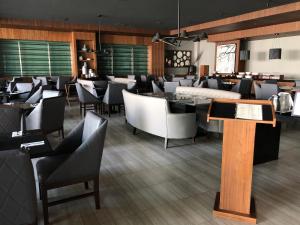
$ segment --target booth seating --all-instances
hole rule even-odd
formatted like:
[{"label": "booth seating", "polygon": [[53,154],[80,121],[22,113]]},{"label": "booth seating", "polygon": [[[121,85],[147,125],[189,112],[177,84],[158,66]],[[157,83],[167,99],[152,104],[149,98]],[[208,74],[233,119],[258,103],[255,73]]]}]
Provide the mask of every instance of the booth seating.
[{"label": "booth seating", "polygon": [[138,129],[154,135],[156,135],[165,138],[165,150],[168,146],[168,139],[180,139],[195,138],[197,132],[196,113],[171,113],[169,107],[167,100],[163,98],[158,98],[134,94],[124,90],[122,91],[124,100],[125,108],[126,119],[128,123],[134,127],[134,134],[137,128]]}]

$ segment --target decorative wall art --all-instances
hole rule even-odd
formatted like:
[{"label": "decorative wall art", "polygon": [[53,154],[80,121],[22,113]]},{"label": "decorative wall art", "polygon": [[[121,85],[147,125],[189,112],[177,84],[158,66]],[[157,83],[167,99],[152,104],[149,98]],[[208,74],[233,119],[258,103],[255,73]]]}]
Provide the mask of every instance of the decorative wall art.
[{"label": "decorative wall art", "polygon": [[235,71],[236,50],[236,44],[227,44],[223,45],[219,45],[217,46],[216,59],[216,71],[219,73],[231,73]]},{"label": "decorative wall art", "polygon": [[192,51],[180,50],[167,50],[165,54],[165,66],[167,67],[180,68],[185,67],[189,67],[191,64]]}]

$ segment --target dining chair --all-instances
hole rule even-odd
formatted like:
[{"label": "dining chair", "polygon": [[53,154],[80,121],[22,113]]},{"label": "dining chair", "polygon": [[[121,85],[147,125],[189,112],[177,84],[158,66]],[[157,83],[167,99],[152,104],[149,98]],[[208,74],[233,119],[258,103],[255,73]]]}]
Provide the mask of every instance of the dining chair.
[{"label": "dining chair", "polygon": [[208,88],[215,89],[219,89],[219,84],[217,79],[208,79],[207,83],[208,81]]},{"label": "dining chair", "polygon": [[[94,196],[96,209],[100,209],[99,176],[107,125],[108,121],[95,113],[91,112],[87,112],[86,116],[67,136],[58,146],[54,151],[56,155],[43,158],[38,161],[36,165],[40,191],[40,197],[42,201],[44,220],[45,225],[49,223],[48,207],[85,197]],[[82,183],[84,183],[86,188],[89,181],[93,181],[93,191],[91,192],[51,202],[48,201],[48,190],[54,189],[71,185]]]},{"label": "dining chair", "polygon": [[42,86],[47,85],[48,85],[48,81],[46,76],[38,76],[35,78],[42,81]]},{"label": "dining chair", "polygon": [[69,76],[58,76],[58,78],[56,84],[56,88],[58,91],[62,91],[65,92],[65,84],[71,80],[71,77]]},{"label": "dining chair", "polygon": [[195,79],[195,75],[188,75],[187,74],[186,79],[193,80]]},{"label": "dining chair", "polygon": [[21,119],[22,121],[22,114],[21,109],[17,108],[1,106],[0,104],[0,134],[11,133],[15,131],[20,131],[22,127],[21,124],[22,124]]},{"label": "dining chair", "polygon": [[252,85],[253,81],[252,79],[244,78],[242,79],[236,84],[232,87],[231,91],[236,92],[241,94],[242,98],[250,98],[251,94]]},{"label": "dining chair", "polygon": [[78,83],[75,84],[78,95],[80,106],[80,115],[82,115],[82,109],[84,113],[84,117],[86,115],[86,111],[89,110],[93,110],[97,111],[97,107],[99,104],[100,108],[100,112],[102,111],[101,104],[101,100],[96,96],[91,93],[82,86],[82,84]]},{"label": "dining chair", "polygon": [[184,77],[173,77],[172,80],[172,82],[180,82],[180,80],[184,80]]},{"label": "dining chair", "polygon": [[44,90],[44,88],[41,89],[43,89],[42,96],[43,99],[48,98],[57,97],[61,95],[62,93],[60,91],[52,90]]},{"label": "dining chair", "polygon": [[39,103],[40,99],[41,100],[43,96],[43,89],[41,85],[39,88],[39,89],[34,92],[25,102],[26,103],[34,104]]},{"label": "dining chair", "polygon": [[155,82],[156,81],[152,81],[152,85],[153,93],[163,93],[163,92]]},{"label": "dining chair", "polygon": [[267,84],[263,83],[259,85],[255,83],[254,82],[254,87],[256,99],[269,99],[273,95],[277,95],[278,93],[278,85],[276,84]]},{"label": "dining chair", "polygon": [[193,83],[193,87],[198,87],[199,86],[201,82],[200,78],[198,79]]},{"label": "dining chair", "polygon": [[123,89],[127,89],[127,84],[115,83],[109,83],[102,102],[103,104],[103,108],[104,110],[106,104],[108,108],[108,113],[109,117],[111,116],[111,112],[112,106],[118,106],[118,110],[120,113],[121,109],[121,105],[125,104],[124,103],[122,92]]},{"label": "dining chair", "polygon": [[176,92],[176,88],[179,86],[179,82],[164,82],[164,92],[169,93],[174,93]]},{"label": "dining chair", "polygon": [[103,99],[105,93],[108,85],[108,81],[106,80],[98,80],[96,81],[92,81],[94,85],[94,87],[96,91],[97,96]]},{"label": "dining chair", "polygon": [[64,123],[65,103],[66,101],[64,96],[58,96],[60,97],[55,97],[43,99],[40,102],[26,118],[26,129],[29,130],[38,130],[36,129],[43,130],[41,131],[45,134],[53,133],[51,132],[57,131],[61,132],[63,139],[64,137]]},{"label": "dining chair", "polygon": [[0,198],[0,225],[37,225],[37,206],[36,189],[33,168],[32,163],[30,159],[28,154],[22,152],[18,149],[14,150],[0,151]]},{"label": "dining chair", "polygon": [[193,80],[191,79],[184,79],[179,81],[180,86],[182,86],[191,87],[193,84]]}]

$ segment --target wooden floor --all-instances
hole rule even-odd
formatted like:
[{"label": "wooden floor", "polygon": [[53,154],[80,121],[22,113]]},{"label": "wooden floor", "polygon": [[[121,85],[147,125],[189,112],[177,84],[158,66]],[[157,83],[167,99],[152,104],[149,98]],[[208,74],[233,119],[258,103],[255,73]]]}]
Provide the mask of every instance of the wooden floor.
[{"label": "wooden floor", "polygon": [[[163,147],[163,139],[139,131],[135,137],[132,133],[132,129],[129,125],[125,124],[123,115],[114,114],[109,120],[106,142],[102,161],[100,178],[101,210],[95,210],[93,198],[84,199],[57,206],[51,207],[49,212],[51,224],[64,225],[186,225],[227,225],[240,223],[212,218],[212,211],[216,192],[219,190],[220,178],[221,146],[221,140],[217,138],[211,138],[201,137],[196,140],[196,144],[192,144],[192,140],[174,141],[169,142],[172,147],[165,151]],[[256,199],[258,218],[258,223],[262,225],[300,225],[300,129],[290,128],[282,132],[279,160],[256,166],[254,170],[254,195]],[[78,105],[66,108],[65,129],[66,133],[80,121]],[[56,199],[58,195],[65,197],[72,194],[85,192],[83,184],[55,190],[49,192],[50,199]],[[53,144],[61,139],[56,134],[49,136]],[[39,224],[43,224],[42,217],[41,203],[39,200]]]}]

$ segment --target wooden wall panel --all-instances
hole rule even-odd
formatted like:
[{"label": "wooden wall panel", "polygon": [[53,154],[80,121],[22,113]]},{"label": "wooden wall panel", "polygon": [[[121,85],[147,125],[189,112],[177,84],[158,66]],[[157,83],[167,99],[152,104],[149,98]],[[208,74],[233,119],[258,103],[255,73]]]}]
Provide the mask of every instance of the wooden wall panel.
[{"label": "wooden wall panel", "polygon": [[165,66],[164,62],[165,54],[165,44],[161,42],[159,43],[153,43],[152,46],[152,72],[151,74],[158,76],[163,76],[165,72]]},{"label": "wooden wall panel", "polygon": [[103,34],[105,35],[101,35],[101,43],[112,44],[120,44],[137,45],[151,45],[151,38],[149,37],[136,36],[120,35],[115,35]]},{"label": "wooden wall panel", "polygon": [[51,41],[55,41],[70,42],[71,40],[71,33],[69,32],[61,32],[53,31],[37,30],[19,29],[5,28],[0,28],[0,39],[13,39],[30,40]]}]

